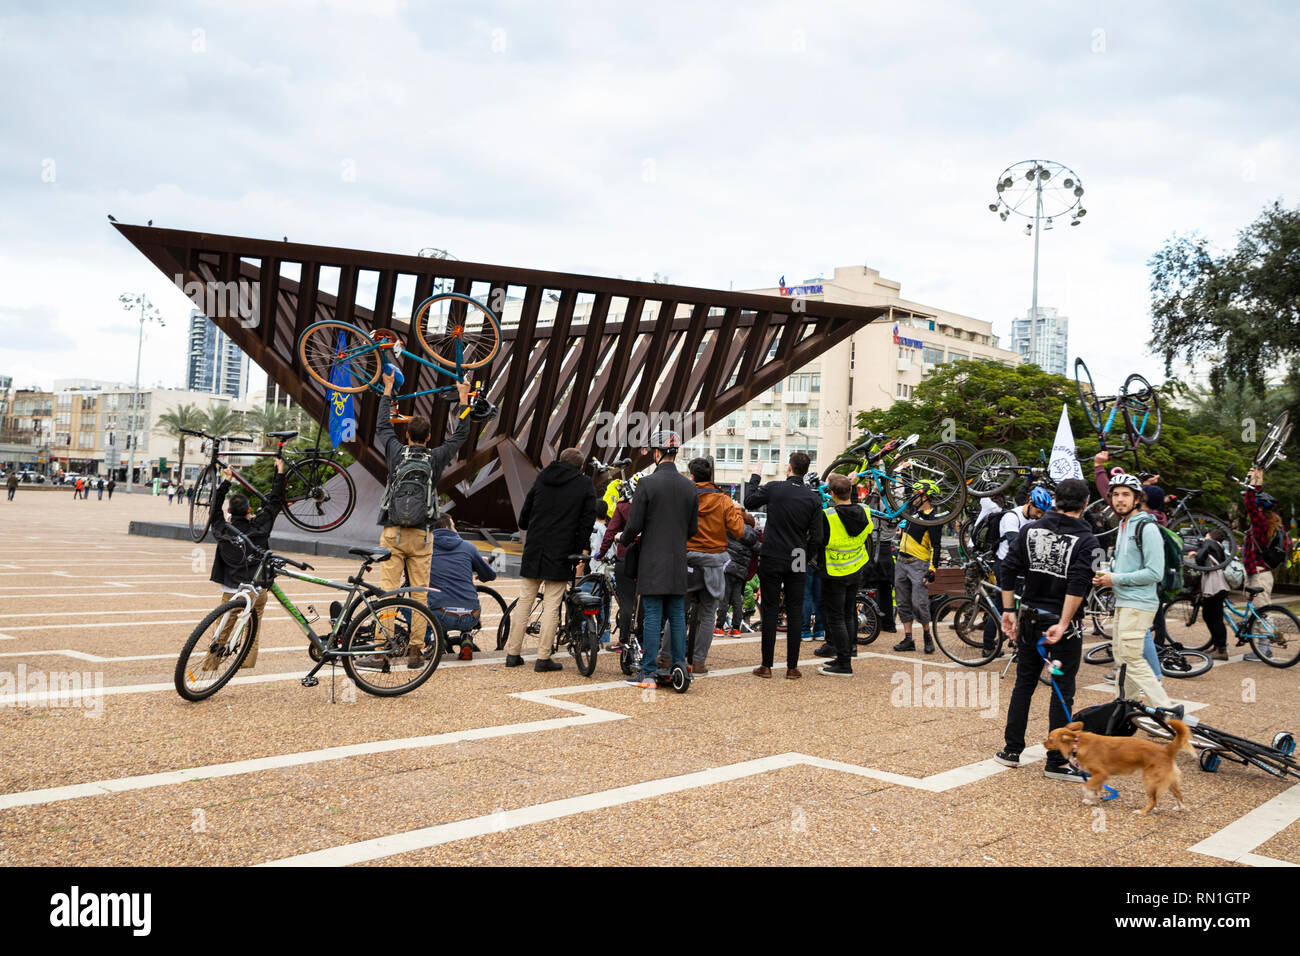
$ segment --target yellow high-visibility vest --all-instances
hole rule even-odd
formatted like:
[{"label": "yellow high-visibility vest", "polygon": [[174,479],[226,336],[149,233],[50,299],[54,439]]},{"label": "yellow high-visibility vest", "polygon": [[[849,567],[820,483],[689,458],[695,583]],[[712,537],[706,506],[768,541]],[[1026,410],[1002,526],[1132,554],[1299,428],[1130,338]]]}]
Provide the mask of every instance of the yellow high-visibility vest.
[{"label": "yellow high-visibility vest", "polygon": [[824,567],[828,576],[845,576],[856,572],[866,564],[869,559],[865,545],[873,530],[873,524],[869,510],[865,509],[867,522],[865,529],[859,535],[849,535],[841,518],[833,506],[824,510],[829,529],[829,537],[825,549]]}]

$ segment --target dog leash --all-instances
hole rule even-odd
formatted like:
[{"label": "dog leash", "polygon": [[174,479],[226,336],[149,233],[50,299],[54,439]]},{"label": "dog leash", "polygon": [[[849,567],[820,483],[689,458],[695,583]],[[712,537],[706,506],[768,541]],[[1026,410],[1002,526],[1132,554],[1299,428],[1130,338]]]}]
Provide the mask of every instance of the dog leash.
[{"label": "dog leash", "polygon": [[[1073,718],[1070,708],[1066,702],[1055,680],[1055,676],[1064,676],[1059,660],[1049,659],[1045,650],[1046,640],[1046,632],[1037,642],[1037,650],[1049,672],[1049,680],[1067,718],[1067,724],[1073,722]],[[1107,784],[1101,785],[1107,793],[1100,798],[1104,802],[1114,799],[1118,797],[1118,790]],[[1086,781],[1090,775],[1078,766],[1077,760],[1072,760],[1072,766],[1083,775]]]}]

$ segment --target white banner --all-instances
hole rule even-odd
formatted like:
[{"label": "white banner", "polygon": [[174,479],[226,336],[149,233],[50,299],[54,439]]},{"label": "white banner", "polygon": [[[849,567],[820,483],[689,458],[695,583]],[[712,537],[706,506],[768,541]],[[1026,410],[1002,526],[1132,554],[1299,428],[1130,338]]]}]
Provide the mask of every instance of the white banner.
[{"label": "white banner", "polygon": [[1075,443],[1067,412],[1067,406],[1063,404],[1060,418],[1050,458],[1048,470],[1052,479],[1058,482],[1070,478],[1084,479],[1084,475],[1079,461],[1076,456]]}]

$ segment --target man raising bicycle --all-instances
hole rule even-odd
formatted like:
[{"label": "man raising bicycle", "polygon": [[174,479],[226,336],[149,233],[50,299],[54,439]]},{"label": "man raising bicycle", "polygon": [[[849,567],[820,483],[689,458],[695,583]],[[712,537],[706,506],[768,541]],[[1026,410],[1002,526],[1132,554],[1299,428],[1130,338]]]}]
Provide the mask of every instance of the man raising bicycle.
[{"label": "man raising bicycle", "polygon": [[[932,654],[936,651],[930,629],[931,619],[928,584],[936,578],[935,562],[940,546],[941,526],[921,526],[912,520],[900,529],[900,547],[895,572],[895,586],[899,620],[902,624],[904,636],[892,649],[900,652],[916,650],[912,635],[912,621],[920,621],[925,654]],[[917,494],[916,510],[923,515],[933,514],[933,508],[929,493],[937,492],[937,485],[930,479],[920,479],[913,484]]]},{"label": "man raising bicycle", "polygon": [[[215,492],[211,503],[210,522],[217,544],[210,580],[222,587],[222,603],[232,599],[239,587],[251,582],[260,559],[247,551],[246,546],[228,533],[231,528],[247,536],[258,549],[270,550],[269,539],[273,525],[284,504],[285,477],[283,459],[277,456],[274,461],[276,471],[269,499],[257,514],[249,517],[250,503],[248,497],[239,493],[230,496],[229,506],[230,518],[227,522],[223,506],[234,476],[234,470],[228,465],[223,474],[224,479]],[[259,628],[240,669],[253,669],[258,655]],[[261,588],[254,602],[253,614],[259,621],[270,592],[268,588]],[[221,658],[210,651],[199,669],[207,671],[220,667]],[[217,645],[225,642],[237,617],[232,614],[218,637]]]}]

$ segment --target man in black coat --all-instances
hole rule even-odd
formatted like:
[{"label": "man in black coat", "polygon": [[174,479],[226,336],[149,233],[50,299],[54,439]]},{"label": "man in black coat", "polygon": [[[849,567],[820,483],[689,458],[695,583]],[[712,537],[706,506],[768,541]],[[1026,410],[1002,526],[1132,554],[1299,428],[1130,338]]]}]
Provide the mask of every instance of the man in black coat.
[{"label": "man in black coat", "polygon": [[686,629],[684,604],[687,582],[687,541],[698,532],[698,497],[695,482],[678,472],[675,461],[681,443],[675,432],[661,430],[652,436],[651,442],[656,468],[654,472],[640,479],[633,497],[626,528],[620,537],[622,543],[629,545],[640,535],[637,584],[637,592],[643,603],[643,644],[642,673],[631,677],[627,683],[643,687],[654,687],[663,621],[667,616],[671,632],[672,664],[686,666]]},{"label": "man in black coat", "polygon": [[558,622],[558,609],[566,584],[573,580],[575,570],[567,555],[589,553],[596,512],[596,498],[593,483],[582,471],[584,460],[580,449],[563,449],[558,459],[542,469],[527,495],[518,519],[519,529],[527,531],[521,562],[521,591],[507,644],[506,667],[523,665],[522,646],[532,607],[540,590],[543,596],[540,643],[535,668],[537,672],[560,671],[563,665],[551,659]]},{"label": "man in black coat", "polygon": [[823,549],[820,496],[804,482],[811,460],[805,452],[793,452],[789,458],[786,481],[759,485],[760,475],[754,473],[746,484],[744,506],[752,510],[766,505],[767,519],[761,546],[758,574],[761,592],[762,631],[762,664],[752,672],[757,676],[770,679],[774,658],[777,620],[783,592],[785,599],[787,638],[787,680],[802,677],[798,667],[804,592],[807,570],[818,563]]}]

